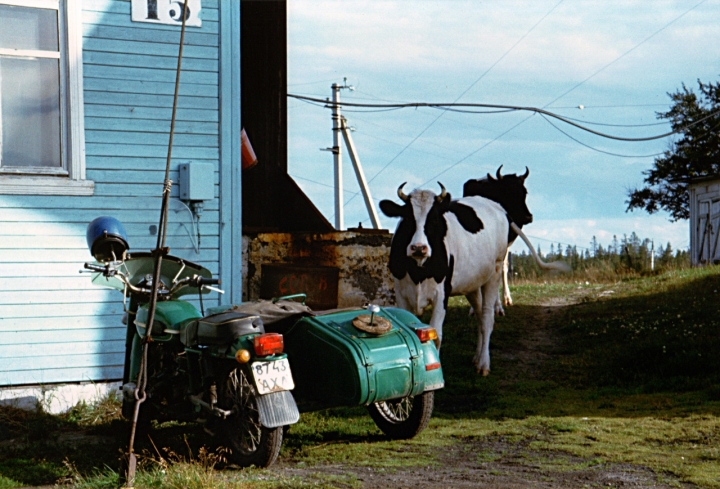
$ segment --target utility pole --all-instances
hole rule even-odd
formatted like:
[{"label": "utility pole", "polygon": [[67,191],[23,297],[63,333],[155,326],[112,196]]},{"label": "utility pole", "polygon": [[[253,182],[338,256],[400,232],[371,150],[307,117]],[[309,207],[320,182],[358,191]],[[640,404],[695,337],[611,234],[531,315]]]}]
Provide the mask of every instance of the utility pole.
[{"label": "utility pole", "polygon": [[374,229],[381,229],[381,224],[371,196],[369,187],[350,133],[350,129],[347,125],[347,120],[341,115],[340,106],[340,89],[354,90],[353,86],[347,84],[347,78],[344,78],[343,85],[332,84],[332,113],[333,147],[323,149],[333,152],[334,166],[334,187],[335,209],[335,228],[339,231],[344,230],[344,208],[343,197],[342,156],[340,141],[341,133],[347,147],[364,201]]},{"label": "utility pole", "polygon": [[651,271],[654,271],[654,239],[651,243],[650,261],[651,265]]},{"label": "utility pole", "polygon": [[342,157],[340,145],[341,118],[340,107],[340,89],[347,89],[354,90],[354,87],[347,85],[347,80],[345,77],[343,85],[333,84],[331,86],[333,93],[332,101],[333,145],[331,149],[334,157],[334,173],[335,195],[335,228],[339,231],[344,230],[343,188],[342,169]]}]

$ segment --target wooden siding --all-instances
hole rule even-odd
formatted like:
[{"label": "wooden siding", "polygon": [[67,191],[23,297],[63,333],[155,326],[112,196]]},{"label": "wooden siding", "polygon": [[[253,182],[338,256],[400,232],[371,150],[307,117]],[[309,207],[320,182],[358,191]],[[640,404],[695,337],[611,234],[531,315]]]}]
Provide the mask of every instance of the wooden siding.
[{"label": "wooden siding", "polygon": [[[156,237],[150,233],[151,226],[158,224],[171,114],[180,29],[176,27],[131,22],[129,0],[83,0],[83,58],[87,179],[95,181],[95,193],[92,197],[0,195],[0,386],[117,379],[121,378],[124,346],[123,306],[120,293],[90,285],[90,275],[77,273],[90,258],[85,241],[86,224],[99,215],[114,215],[125,225],[132,250],[145,251],[155,247]],[[194,250],[190,212],[177,200],[178,188],[173,187],[168,229],[168,243],[172,253],[204,265],[216,274],[220,272],[221,204],[219,69],[220,62],[219,9],[218,0],[202,0],[202,28],[187,28],[173,156],[171,179],[177,181],[177,164],[194,161],[211,162],[216,168],[216,199],[206,203],[200,222],[201,242],[199,253]],[[219,303],[214,293],[205,306]]]}]

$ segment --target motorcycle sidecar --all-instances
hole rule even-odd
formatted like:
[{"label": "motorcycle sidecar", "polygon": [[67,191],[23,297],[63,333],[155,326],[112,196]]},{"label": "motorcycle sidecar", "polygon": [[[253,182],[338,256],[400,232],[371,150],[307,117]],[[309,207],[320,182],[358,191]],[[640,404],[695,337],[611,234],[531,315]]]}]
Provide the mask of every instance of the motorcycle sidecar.
[{"label": "motorcycle sidecar", "polygon": [[265,331],[281,333],[284,338],[284,349],[292,369],[295,386],[293,394],[301,413],[336,407],[367,406],[371,416],[381,430],[393,439],[412,438],[426,427],[433,412],[434,391],[444,386],[443,374],[435,341],[437,337],[434,329],[427,326],[411,313],[397,308],[378,308],[374,316],[390,328],[382,333],[364,331],[353,325],[364,316],[367,320],[368,311],[360,308],[315,313],[300,303],[283,299],[245,303],[230,307],[241,312],[257,314],[263,319]]},{"label": "motorcycle sidecar", "polygon": [[368,313],[364,310],[350,310],[304,317],[285,332],[285,350],[292,366],[296,384],[294,395],[301,412],[341,406],[366,405],[377,426],[390,437],[399,439],[413,437],[427,426],[433,410],[434,391],[445,386],[435,339],[434,331],[409,312],[394,308],[382,308],[374,316],[386,319],[390,325],[389,331],[379,334],[365,332],[354,325],[358,317]]}]

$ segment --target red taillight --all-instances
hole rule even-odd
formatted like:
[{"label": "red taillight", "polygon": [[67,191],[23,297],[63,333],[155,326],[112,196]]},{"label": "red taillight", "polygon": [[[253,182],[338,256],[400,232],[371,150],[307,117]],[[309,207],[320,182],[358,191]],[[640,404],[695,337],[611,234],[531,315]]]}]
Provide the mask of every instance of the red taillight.
[{"label": "red taillight", "polygon": [[265,356],[282,353],[284,348],[284,342],[282,334],[276,333],[267,333],[254,337],[254,348],[257,356]]},{"label": "red taillight", "polygon": [[422,343],[433,340],[437,340],[438,336],[435,328],[429,327],[421,328],[416,330],[416,334]]},{"label": "red taillight", "polygon": [[428,371],[439,369],[441,365],[439,362],[435,362],[435,363],[426,364],[425,366],[425,370]]}]

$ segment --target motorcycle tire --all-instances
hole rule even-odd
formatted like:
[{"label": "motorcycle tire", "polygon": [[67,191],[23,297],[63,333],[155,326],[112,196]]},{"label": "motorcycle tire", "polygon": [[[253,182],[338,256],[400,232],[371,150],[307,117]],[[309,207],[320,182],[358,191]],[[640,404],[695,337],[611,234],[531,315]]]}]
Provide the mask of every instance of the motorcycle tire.
[{"label": "motorcycle tire", "polygon": [[261,468],[268,467],[274,463],[279,454],[283,437],[283,427],[267,428],[260,424],[257,403],[257,393],[254,386],[247,373],[241,368],[236,368],[229,373],[226,380],[221,387],[219,403],[222,408],[233,412],[223,423],[222,429],[228,446],[232,452],[228,455],[228,461],[242,467],[255,466]]},{"label": "motorcycle tire", "polygon": [[429,391],[416,396],[409,396],[397,400],[377,402],[368,406],[369,413],[373,420],[380,430],[392,439],[408,439],[414,437],[426,428],[430,420],[434,405],[434,391]]}]

